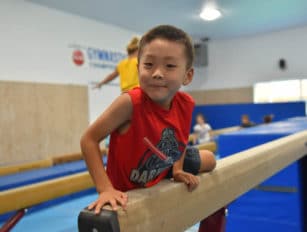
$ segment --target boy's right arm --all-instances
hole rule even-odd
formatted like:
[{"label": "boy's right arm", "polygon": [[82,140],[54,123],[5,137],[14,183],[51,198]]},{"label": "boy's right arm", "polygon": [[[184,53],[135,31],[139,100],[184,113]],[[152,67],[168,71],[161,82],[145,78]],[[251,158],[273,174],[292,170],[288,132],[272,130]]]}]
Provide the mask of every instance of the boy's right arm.
[{"label": "boy's right arm", "polygon": [[96,201],[91,204],[89,208],[95,208],[95,213],[99,213],[101,207],[106,204],[110,204],[115,211],[117,204],[123,205],[124,209],[127,202],[127,195],[124,193],[114,189],[112,184],[104,168],[100,153],[99,145],[102,140],[113,131],[116,130],[125,123],[129,122],[132,112],[132,105],[130,96],[126,93],[119,96],[105,111],[93,124],[91,124],[82,137],[80,143],[82,152],[90,174],[95,184],[99,197]]},{"label": "boy's right arm", "polygon": [[93,180],[99,195],[98,199],[95,202],[91,203],[88,207],[89,210],[94,209],[96,214],[98,214],[103,206],[109,203],[113,209],[113,210],[117,210],[117,203],[125,208],[127,201],[127,196],[125,193],[115,190],[109,178],[106,173],[105,169],[101,160],[99,145],[97,148],[97,143],[91,138],[86,137],[89,135],[85,134],[81,140],[82,153],[84,154],[85,160],[90,174]]}]

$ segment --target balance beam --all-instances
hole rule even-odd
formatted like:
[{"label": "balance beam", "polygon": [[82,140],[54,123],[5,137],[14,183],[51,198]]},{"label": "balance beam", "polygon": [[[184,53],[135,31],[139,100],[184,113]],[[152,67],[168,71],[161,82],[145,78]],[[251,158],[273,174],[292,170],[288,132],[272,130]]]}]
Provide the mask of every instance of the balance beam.
[{"label": "balance beam", "polygon": [[215,142],[206,142],[208,143],[198,144],[197,147],[199,150],[208,150],[214,153],[216,152],[217,148],[217,146]]},{"label": "balance beam", "polygon": [[211,136],[216,136],[227,133],[237,131],[241,129],[243,129],[239,126],[232,126],[234,127],[230,127],[219,129],[213,130],[210,132]]},{"label": "balance beam", "polygon": [[[53,164],[54,165],[70,162],[75,161],[82,160],[83,158],[83,154],[80,152],[76,153],[67,154],[56,156],[52,158]],[[100,148],[101,153],[102,157],[103,155],[107,155],[107,148],[103,147],[104,148]]]},{"label": "balance beam", "polygon": [[[218,161],[216,169],[212,172],[199,175],[200,179],[200,184],[197,189],[192,192],[188,192],[185,185],[181,183],[175,183],[169,180],[165,180],[152,188],[134,190],[128,193],[129,200],[126,211],[119,210],[116,219],[122,231],[126,232],[151,231],[181,231],[193,225],[222,207],[228,204],[238,197],[288,165],[304,156],[307,152],[307,131],[303,131],[245,151],[241,152]],[[73,175],[9,190],[0,192],[0,214],[29,207],[52,199],[93,187],[93,183],[87,171],[82,173]],[[89,215],[91,212],[84,211]]]},{"label": "balance beam", "polygon": [[21,209],[30,207],[47,201],[71,194],[93,187],[94,185],[90,176],[88,172],[82,172],[80,173],[51,180],[12,189],[0,192],[0,214],[1,214]]},{"label": "balance beam", "polygon": [[79,232],[88,231],[94,231],[94,228],[104,228],[104,232],[117,232],[120,230],[124,232],[165,232],[175,232],[182,231],[186,229],[210,215],[219,209],[225,206],[243,194],[293,162],[303,157],[307,152],[307,131],[303,131],[241,152],[218,161],[216,169],[210,173],[205,173],[200,175],[200,185],[192,192],[188,192],[186,186],[181,183],[173,183],[169,180],[164,180],[154,187],[135,190],[128,192],[128,202],[126,211],[118,210],[117,214],[111,211],[106,206],[100,215],[95,216],[93,212],[85,209],[80,212],[78,220]]},{"label": "balance beam", "polygon": [[30,170],[44,168],[51,167],[53,164],[52,159],[44,159],[46,160],[42,160],[25,163],[24,164],[12,165],[4,166],[0,167],[0,176],[2,176],[16,173]]}]

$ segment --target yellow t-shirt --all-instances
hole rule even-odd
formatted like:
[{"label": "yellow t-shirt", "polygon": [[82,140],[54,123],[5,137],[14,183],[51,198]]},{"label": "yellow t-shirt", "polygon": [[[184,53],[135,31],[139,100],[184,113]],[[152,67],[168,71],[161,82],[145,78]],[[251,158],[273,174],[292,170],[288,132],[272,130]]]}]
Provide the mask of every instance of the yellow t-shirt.
[{"label": "yellow t-shirt", "polygon": [[135,87],[139,86],[138,72],[137,67],[137,59],[136,57],[134,58],[127,58],[121,61],[117,66],[117,70],[119,74],[121,91],[123,92],[134,88]]}]

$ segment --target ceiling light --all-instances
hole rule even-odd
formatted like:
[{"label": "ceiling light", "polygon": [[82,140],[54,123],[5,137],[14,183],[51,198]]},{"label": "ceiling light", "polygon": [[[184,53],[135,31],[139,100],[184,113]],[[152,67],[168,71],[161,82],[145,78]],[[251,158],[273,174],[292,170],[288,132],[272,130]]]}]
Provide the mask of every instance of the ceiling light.
[{"label": "ceiling light", "polygon": [[205,20],[212,21],[210,20],[214,20],[220,17],[221,16],[221,12],[218,9],[210,7],[205,7],[200,14],[200,17]]}]

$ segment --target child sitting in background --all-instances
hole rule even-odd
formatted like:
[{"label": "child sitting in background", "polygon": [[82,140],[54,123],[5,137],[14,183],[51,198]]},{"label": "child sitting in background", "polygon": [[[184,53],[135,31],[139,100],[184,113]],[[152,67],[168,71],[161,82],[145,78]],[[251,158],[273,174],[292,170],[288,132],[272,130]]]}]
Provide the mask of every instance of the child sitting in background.
[{"label": "child sitting in background", "polygon": [[241,126],[242,128],[246,128],[255,126],[255,123],[251,121],[250,120],[249,115],[245,114],[241,116]]},{"label": "child sitting in background", "polygon": [[203,114],[200,113],[196,115],[196,124],[193,128],[194,134],[194,144],[200,144],[208,142],[211,140],[211,136],[210,133],[212,130],[211,126],[207,123],[205,118]]}]

